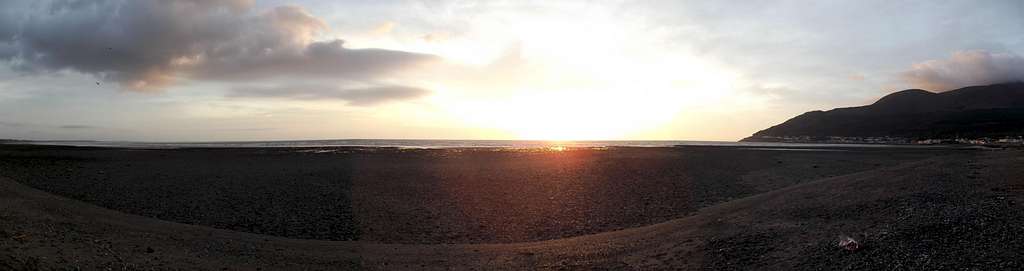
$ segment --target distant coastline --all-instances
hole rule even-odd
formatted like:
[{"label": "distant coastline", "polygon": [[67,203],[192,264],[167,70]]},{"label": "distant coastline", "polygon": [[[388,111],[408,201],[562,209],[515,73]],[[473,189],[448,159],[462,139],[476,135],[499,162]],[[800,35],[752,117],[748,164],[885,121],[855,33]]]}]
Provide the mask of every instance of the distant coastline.
[{"label": "distant coastline", "polygon": [[765,142],[788,143],[829,144],[872,144],[895,145],[980,145],[1013,146],[1024,146],[1024,137],[1019,136],[1015,137],[1006,136],[1002,137],[957,138],[920,138],[890,137],[861,137],[819,136],[752,136],[747,138],[742,139],[741,142]]},{"label": "distant coastline", "polygon": [[125,141],[11,141],[5,143],[86,147],[133,148],[156,149],[201,148],[303,148],[336,147],[393,148],[426,149],[473,148],[524,149],[545,148],[596,148],[619,147],[665,147],[688,146],[723,146],[746,147],[881,147],[903,145],[898,143],[888,144],[873,142],[840,142],[800,141],[757,141],[744,139],[743,141],[698,141],[676,140],[634,140],[576,141],[512,140],[408,140],[386,139],[340,139],[338,140],[293,140],[271,141],[229,141],[207,142],[147,142]]}]

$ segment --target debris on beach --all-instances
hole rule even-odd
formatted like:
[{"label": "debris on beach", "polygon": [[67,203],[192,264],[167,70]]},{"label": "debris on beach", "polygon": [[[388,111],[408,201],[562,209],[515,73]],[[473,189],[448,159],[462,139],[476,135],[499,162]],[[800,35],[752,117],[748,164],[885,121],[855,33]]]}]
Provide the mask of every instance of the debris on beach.
[{"label": "debris on beach", "polygon": [[861,245],[857,241],[852,238],[848,236],[840,236],[840,239],[838,243],[838,247],[848,251],[856,251],[860,249]]}]

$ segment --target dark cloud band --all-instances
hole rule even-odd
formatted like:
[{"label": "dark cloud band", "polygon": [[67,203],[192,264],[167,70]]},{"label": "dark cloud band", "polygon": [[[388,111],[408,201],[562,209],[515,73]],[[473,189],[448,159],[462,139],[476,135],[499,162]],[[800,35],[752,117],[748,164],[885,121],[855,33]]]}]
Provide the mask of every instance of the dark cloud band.
[{"label": "dark cloud band", "polygon": [[316,41],[328,26],[299,7],[285,5],[262,12],[254,11],[249,0],[187,0],[173,1],[151,0],[128,1],[59,1],[34,5],[21,2],[2,4],[6,14],[25,12],[32,16],[17,16],[0,19],[0,59],[6,60],[18,70],[35,73],[71,70],[94,75],[105,81],[116,82],[131,89],[158,89],[180,79],[231,81],[249,80],[273,77],[308,77],[370,81],[416,65],[436,60],[436,56],[391,50],[371,49],[347,49],[341,40]]},{"label": "dark cloud band", "polygon": [[284,86],[262,87],[253,86],[233,88],[229,93],[229,97],[246,98],[270,98],[304,100],[327,100],[334,99],[347,101],[351,105],[363,106],[374,105],[391,101],[418,98],[430,94],[427,90],[413,87],[395,86],[386,86],[355,88],[345,88],[329,85],[286,85]]},{"label": "dark cloud band", "polygon": [[954,52],[948,59],[931,60],[914,64],[911,69],[903,73],[903,77],[915,87],[935,91],[944,91],[968,86],[983,85],[1020,81],[1024,81],[1024,57],[1007,53],[996,53],[979,50]]}]

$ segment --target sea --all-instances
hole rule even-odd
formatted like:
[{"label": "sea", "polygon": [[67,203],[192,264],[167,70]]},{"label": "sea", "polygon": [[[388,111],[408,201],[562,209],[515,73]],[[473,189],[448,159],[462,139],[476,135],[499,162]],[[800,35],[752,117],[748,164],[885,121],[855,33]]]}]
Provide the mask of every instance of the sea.
[{"label": "sea", "polygon": [[835,144],[760,142],[667,140],[625,140],[571,141],[521,140],[419,140],[397,139],[337,139],[335,140],[290,140],[268,141],[219,141],[197,142],[149,142],[127,141],[19,141],[20,144],[54,145],[92,147],[140,148],[149,149],[200,148],[298,148],[321,147],[379,147],[429,149],[458,148],[582,148],[613,147],[661,147],[684,146],[727,146],[761,148],[867,147],[912,147],[910,145],[854,144]]}]

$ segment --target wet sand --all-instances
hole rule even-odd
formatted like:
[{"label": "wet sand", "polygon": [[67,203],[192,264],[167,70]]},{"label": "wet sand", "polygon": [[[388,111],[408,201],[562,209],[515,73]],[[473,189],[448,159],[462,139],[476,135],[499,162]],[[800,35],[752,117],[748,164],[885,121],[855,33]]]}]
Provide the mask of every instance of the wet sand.
[{"label": "wet sand", "polygon": [[[492,153],[452,154],[488,165],[488,157],[501,161],[510,155],[571,156],[584,165],[600,164],[595,157],[611,160],[603,166],[625,169],[658,164],[638,157],[666,159],[675,165],[686,165],[682,156],[704,161],[727,160],[736,184],[689,182],[707,187],[704,193],[691,193],[686,210],[672,219],[619,230],[545,241],[496,244],[420,245],[382,244],[380,240],[342,241],[301,240],[181,224],[121,213],[34,189],[10,180],[0,180],[0,249],[9,255],[0,265],[21,268],[45,267],[189,269],[359,269],[726,269],[871,269],[894,268],[925,269],[974,268],[1021,269],[1024,210],[1018,205],[1024,198],[1023,154],[1018,151],[870,150],[875,153],[780,151],[776,152],[707,148],[684,148],[568,153],[496,154]],[[362,212],[356,191],[378,191],[376,196],[387,196],[389,189],[359,190],[362,180],[353,178],[351,191],[356,229],[365,227],[364,217],[375,218]],[[861,251],[849,252],[834,247],[839,235],[850,235],[865,244]],[[602,183],[614,187],[609,195],[629,197],[631,186]],[[852,173],[832,178],[824,170],[845,164]],[[643,212],[598,212],[611,217],[624,215],[652,219]],[[686,174],[714,168],[714,162],[697,162]],[[378,159],[391,159],[393,167],[410,168],[388,152]],[[410,198],[405,204],[421,204],[424,198],[440,199],[434,195]],[[447,172],[433,164],[413,172]],[[532,156],[528,165],[553,163]],[[745,158],[770,162],[741,166]],[[408,159],[415,162],[430,155],[417,152]],[[428,233],[414,236],[423,240],[443,235]],[[35,155],[40,150],[14,150]],[[521,202],[504,198],[501,204]],[[681,198],[661,195],[659,199]],[[531,227],[511,225],[528,231]],[[642,161],[631,165],[624,160]],[[719,200],[698,201],[700,197]],[[40,155],[50,160],[56,155]],[[510,185],[500,189],[516,189]]]}]

